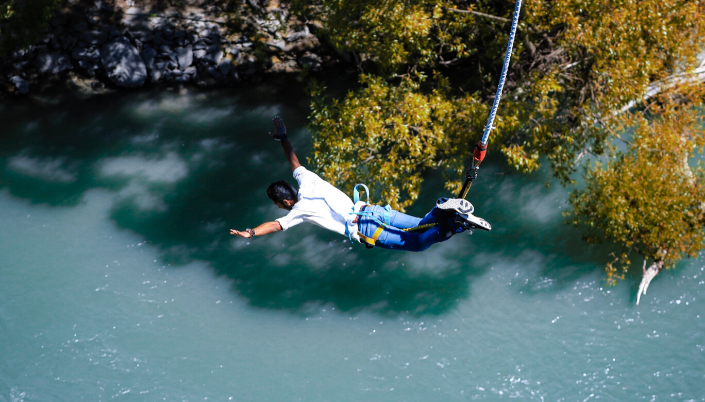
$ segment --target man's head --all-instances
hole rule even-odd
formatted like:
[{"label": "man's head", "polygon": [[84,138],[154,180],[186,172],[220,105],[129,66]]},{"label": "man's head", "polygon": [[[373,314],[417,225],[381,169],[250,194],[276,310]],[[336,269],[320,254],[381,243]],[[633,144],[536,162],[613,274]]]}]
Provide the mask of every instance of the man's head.
[{"label": "man's head", "polygon": [[267,189],[267,196],[281,209],[291,210],[293,206],[298,200],[298,192],[291,184],[283,180],[281,180],[271,183]]}]

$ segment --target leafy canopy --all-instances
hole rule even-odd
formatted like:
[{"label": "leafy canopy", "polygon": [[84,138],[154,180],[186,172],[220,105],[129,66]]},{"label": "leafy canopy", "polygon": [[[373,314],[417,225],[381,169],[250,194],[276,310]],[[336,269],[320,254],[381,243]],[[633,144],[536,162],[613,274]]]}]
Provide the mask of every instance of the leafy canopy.
[{"label": "leafy canopy", "polygon": [[[525,3],[504,94],[490,142],[491,152],[499,150],[511,166],[526,173],[538,168],[542,159],[549,162],[556,177],[569,186],[579,165],[587,160],[586,187],[573,191],[574,222],[587,224],[589,241],[611,240],[626,247],[621,266],[628,264],[630,251],[671,263],[702,248],[703,225],[701,209],[703,178],[701,170],[686,170],[685,156],[702,146],[704,134],[699,116],[703,84],[691,73],[705,47],[705,2],[694,0],[537,0]],[[360,85],[339,100],[327,101],[321,88],[313,91],[311,122],[314,134],[314,162],[328,179],[346,187],[360,181],[380,189],[380,197],[397,207],[407,207],[417,198],[426,170],[440,168],[449,173],[448,190],[457,191],[474,143],[480,138],[486,114],[496,89],[509,31],[513,1],[465,1],[295,0],[298,14],[319,24],[327,38],[339,51],[352,53],[361,72]],[[609,267],[610,279],[620,276],[613,266]],[[625,142],[626,148],[614,147],[615,142]],[[476,13],[457,13],[458,8]]]},{"label": "leafy canopy", "polygon": [[62,0],[0,0],[0,55],[4,55],[16,47],[23,48],[38,42],[48,23]]}]

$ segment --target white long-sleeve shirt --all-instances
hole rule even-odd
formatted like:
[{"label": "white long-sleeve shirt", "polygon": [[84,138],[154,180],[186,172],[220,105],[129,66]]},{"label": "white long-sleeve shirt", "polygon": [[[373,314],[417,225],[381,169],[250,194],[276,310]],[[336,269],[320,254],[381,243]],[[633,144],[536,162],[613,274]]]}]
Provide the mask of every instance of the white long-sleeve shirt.
[{"label": "white long-sleeve shirt", "polygon": [[309,222],[346,236],[346,224],[350,228],[352,233],[356,235],[357,225],[352,223],[353,201],[344,193],[335,187],[301,165],[292,174],[299,184],[298,199],[289,213],[285,216],[276,220],[284,230],[303,222]]}]

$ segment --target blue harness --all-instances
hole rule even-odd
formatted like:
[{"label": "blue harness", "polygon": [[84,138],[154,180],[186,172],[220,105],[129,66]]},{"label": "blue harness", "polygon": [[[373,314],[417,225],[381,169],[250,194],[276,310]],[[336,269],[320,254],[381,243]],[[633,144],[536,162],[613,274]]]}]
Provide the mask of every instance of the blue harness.
[{"label": "blue harness", "polygon": [[[383,217],[385,221],[381,221],[372,211],[363,211],[355,212],[353,207],[349,215],[367,216],[377,221],[380,225],[372,236],[373,237],[368,237],[358,232],[358,235],[367,245],[374,246],[377,239],[385,227],[391,227],[390,222],[390,217],[392,209],[388,203],[384,208]],[[357,184],[354,188],[354,204],[357,204],[360,200],[360,196],[358,188],[361,186],[364,188],[367,199],[366,204],[369,205],[369,188],[364,184]],[[349,231],[347,223],[346,224],[345,231],[351,242],[353,242],[352,235]]]}]

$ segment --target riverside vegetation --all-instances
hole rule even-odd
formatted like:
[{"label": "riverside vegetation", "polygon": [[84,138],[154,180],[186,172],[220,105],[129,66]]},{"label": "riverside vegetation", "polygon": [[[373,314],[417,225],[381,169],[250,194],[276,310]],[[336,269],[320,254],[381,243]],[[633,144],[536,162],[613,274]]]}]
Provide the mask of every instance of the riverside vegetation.
[{"label": "riverside vegetation", "polygon": [[[521,16],[514,58],[490,146],[504,154],[509,165],[522,172],[535,171],[544,159],[564,185],[575,185],[574,174],[583,163],[586,186],[572,189],[570,222],[585,227],[588,242],[612,241],[624,248],[606,268],[608,284],[624,276],[635,254],[653,262],[645,273],[640,294],[662,267],[671,267],[685,256],[696,257],[705,245],[705,185],[702,165],[694,166],[693,159],[705,146],[702,114],[705,39],[703,33],[705,3],[697,1],[628,1],[536,0],[526,2]],[[329,179],[344,187],[357,182],[372,182],[381,198],[399,209],[409,205],[418,195],[425,171],[439,167],[448,173],[447,190],[458,192],[475,143],[480,137],[500,74],[514,3],[510,1],[486,1],[476,2],[432,0],[406,1],[298,0],[295,4],[306,18],[324,20],[325,34],[338,49],[353,53],[361,71],[360,88],[337,100],[324,101],[321,88],[315,88],[311,119],[315,134],[313,160]]]},{"label": "riverside vegetation", "polygon": [[[696,257],[705,245],[705,175],[701,165],[695,161],[705,145],[702,107],[705,73],[704,2],[692,0],[594,0],[535,0],[524,3],[508,78],[489,148],[502,153],[510,166],[522,172],[533,172],[543,163],[549,163],[555,176],[572,189],[570,222],[585,229],[587,242],[611,241],[623,247],[606,268],[608,284],[623,277],[636,255],[651,263],[640,293],[661,269],[672,267],[684,257]],[[340,99],[328,99],[325,87],[313,81],[310,121],[314,138],[311,162],[334,184],[345,189],[358,182],[368,182],[376,189],[375,198],[402,210],[416,200],[426,171],[439,168],[448,175],[447,190],[457,193],[475,142],[479,139],[498,82],[514,5],[513,1],[383,0],[295,0],[283,4],[251,1],[199,4],[206,11],[194,19],[218,18],[218,37],[198,34],[211,25],[195,26],[187,19],[182,37],[167,36],[166,49],[131,30],[109,30],[109,39],[134,47],[144,61],[150,80],[189,81],[238,79],[237,71],[318,69],[325,64],[320,55],[324,48],[335,50],[324,58],[348,61],[359,70],[359,85]],[[186,67],[180,60],[183,47],[193,52],[200,40],[209,52],[226,50],[228,68],[207,58]],[[17,29],[9,6],[19,0],[7,0],[2,30]],[[87,70],[110,77],[110,62],[92,62]],[[164,63],[164,78],[154,76],[155,64]],[[575,175],[582,171],[586,185],[575,187]],[[152,28],[165,19],[147,15]],[[305,38],[306,45],[294,46]]]}]

